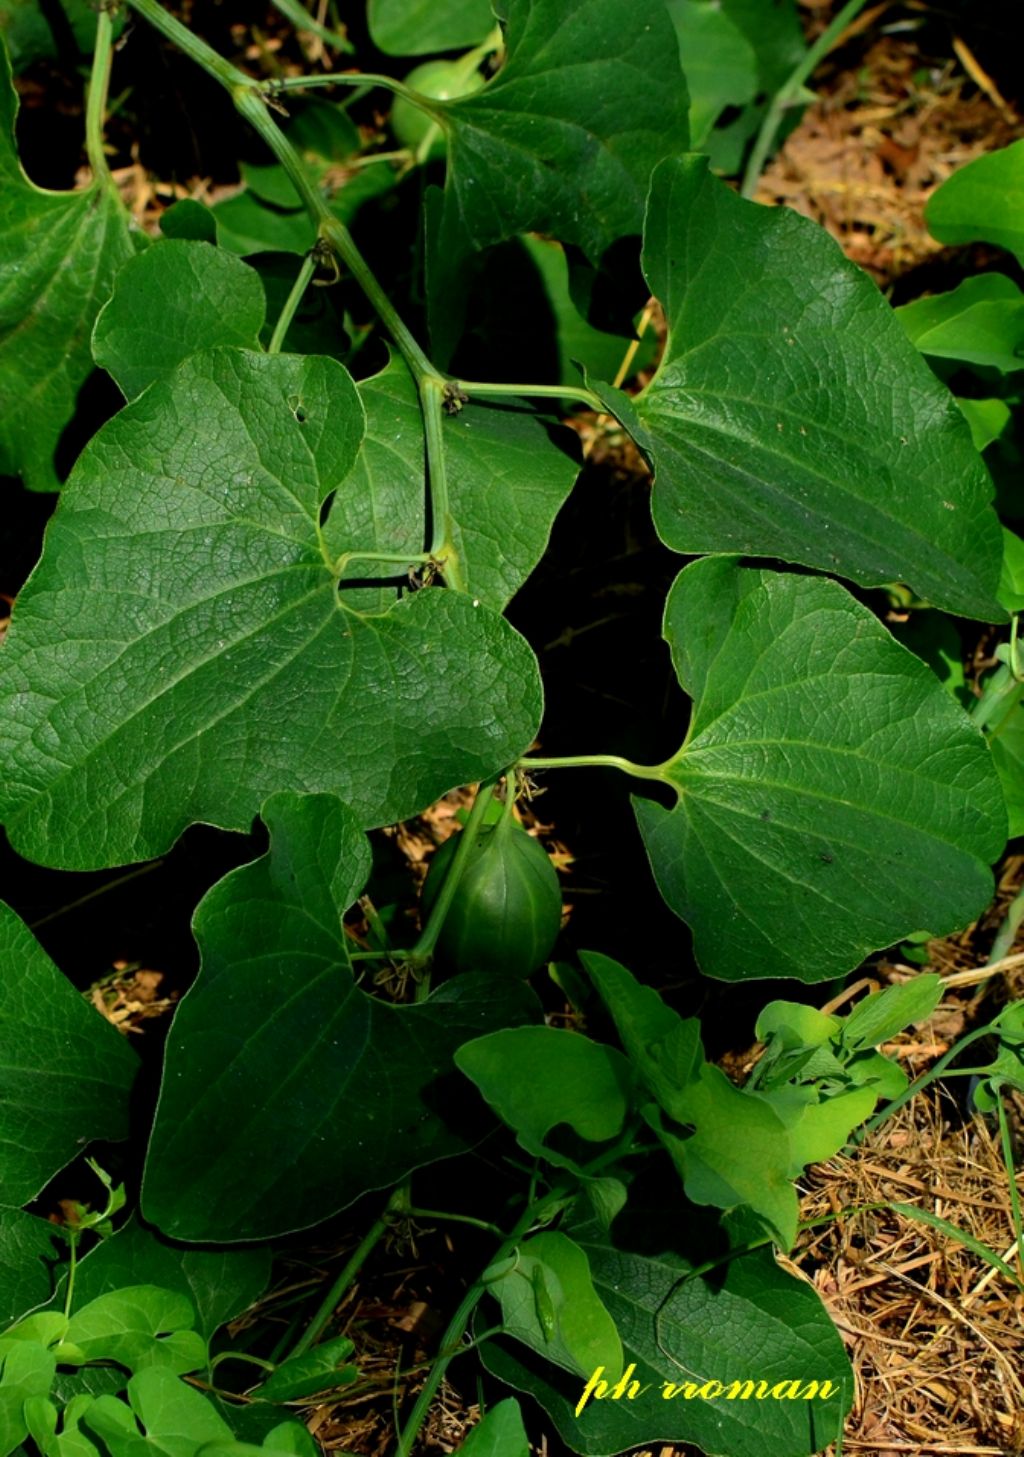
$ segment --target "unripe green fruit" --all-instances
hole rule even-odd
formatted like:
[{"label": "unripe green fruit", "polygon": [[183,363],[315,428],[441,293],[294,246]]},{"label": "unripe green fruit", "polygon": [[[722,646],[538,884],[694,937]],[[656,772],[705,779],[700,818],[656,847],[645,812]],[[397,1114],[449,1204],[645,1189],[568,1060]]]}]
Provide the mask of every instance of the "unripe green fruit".
[{"label": "unripe green fruit", "polygon": [[[557,873],[543,847],[506,814],[495,826],[484,827],[471,851],[444,922],[436,949],[438,959],[455,971],[484,971],[506,976],[527,977],[549,957],[561,924],[561,894]],[[435,852],[423,890],[423,914],[429,915],[460,840],[453,835]]]},{"label": "unripe green fruit", "polygon": [[[475,92],[483,86],[485,78],[477,71],[467,72],[458,62],[431,61],[417,67],[406,76],[404,84],[425,96],[441,100],[447,100]],[[403,97],[397,96],[391,110],[391,124],[395,137],[403,146],[416,150],[436,125],[429,116]],[[445,157],[446,147],[443,134],[438,131],[425,160],[435,160]]]}]

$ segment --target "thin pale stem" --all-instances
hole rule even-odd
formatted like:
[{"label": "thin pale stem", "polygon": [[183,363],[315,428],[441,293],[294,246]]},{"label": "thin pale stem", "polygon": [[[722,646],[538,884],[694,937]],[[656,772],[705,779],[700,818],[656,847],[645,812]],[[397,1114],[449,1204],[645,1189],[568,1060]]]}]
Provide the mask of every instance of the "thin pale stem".
[{"label": "thin pale stem", "polygon": [[792,71],[775,94],[762,121],[745,170],[741,191],[742,197],[751,198],[754,193],[786,111],[793,105],[805,83],[823,59],[834,47],[844,32],[864,7],[868,0],[848,0],[815,43],[808,49],[801,61]]},{"label": "thin pale stem", "polygon": [[112,62],[112,24],[109,12],[101,7],[97,16],[97,26],[92,68],[88,88],[85,123],[85,140],[87,157],[95,182],[110,181],[110,172],[104,149],[104,125]]},{"label": "thin pale stem", "polygon": [[898,1096],[890,1101],[852,1134],[847,1147],[855,1147],[862,1143],[864,1138],[897,1112],[921,1091],[939,1078],[946,1069],[970,1044],[991,1033],[992,1026],[988,1025],[968,1034],[946,1052],[936,1063],[913,1082]]},{"label": "thin pale stem", "polygon": [[497,1225],[471,1216],[416,1207],[411,1207],[404,1211],[411,1219],[434,1219],[464,1224],[495,1235],[500,1238],[504,1238],[504,1231]]},{"label": "thin pale stem", "polygon": [[1020,1197],[1017,1185],[1010,1127],[1000,1087],[996,1090],[998,1114],[1002,1149],[1008,1180],[1012,1219],[1017,1246],[1017,1265],[1019,1275],[1024,1279],[1024,1224],[1022,1218]]},{"label": "thin pale stem", "polygon": [[333,48],[346,53],[353,53],[356,49],[346,36],[323,25],[307,12],[299,0],[271,0],[274,7],[300,31],[306,31]]},{"label": "thin pale stem", "polygon": [[291,289],[275,325],[267,350],[270,355],[280,352],[289,329],[316,269],[316,260],[311,252],[303,258],[299,273]]},{"label": "thin pale stem", "polygon": [[611,767],[635,777],[671,783],[667,771],[671,761],[656,766],[640,765],[621,756],[607,754],[546,758],[533,756],[521,758],[516,766],[528,772],[537,769],[555,769],[575,767]]},{"label": "thin pale stem", "polygon": [[603,413],[607,406],[595,392],[582,385],[552,385],[467,381],[461,379],[454,382],[456,389],[471,397],[477,395],[542,397],[561,399],[576,399]]},{"label": "thin pale stem", "polygon": [[[414,554],[389,553],[366,550],[346,553],[337,559],[332,568],[338,580],[354,562],[388,563],[408,567],[428,564],[432,559],[429,553]],[[339,585],[344,585],[339,579]]]},{"label": "thin pale stem", "polygon": [[263,84],[263,89],[272,95],[284,92],[342,86],[385,89],[404,99],[432,116],[441,115],[435,99],[422,95],[396,79],[382,74],[360,71],[348,73],[334,73],[319,75],[282,77]]},{"label": "thin pale stem", "polygon": [[160,859],[139,866],[83,895],[75,900],[30,923],[29,929],[36,930],[133,880],[162,868],[164,861]]},{"label": "thin pale stem", "polygon": [[448,585],[457,590],[465,591],[465,583],[456,551],[452,542],[445,444],[443,437],[445,386],[438,377],[430,376],[419,379],[419,395],[424,426],[427,474],[431,508],[431,536],[430,555],[442,568]]},{"label": "thin pale stem", "polygon": [[77,1268],[77,1252],[80,1235],[79,1231],[71,1229],[69,1233],[69,1258],[67,1280],[64,1305],[64,1312],[65,1319],[69,1319],[71,1314]]}]

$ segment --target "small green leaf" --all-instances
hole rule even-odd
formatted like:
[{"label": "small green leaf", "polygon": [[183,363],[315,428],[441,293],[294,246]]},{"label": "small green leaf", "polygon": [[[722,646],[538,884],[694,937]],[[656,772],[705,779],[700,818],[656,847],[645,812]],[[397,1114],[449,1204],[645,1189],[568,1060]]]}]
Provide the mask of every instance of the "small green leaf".
[{"label": "small green leaf", "polygon": [[319,1344],[303,1355],[293,1357],[281,1363],[266,1380],[250,1392],[252,1398],[277,1403],[291,1401],[348,1385],[358,1379],[359,1369],[346,1361],[354,1350],[354,1343],[347,1337],[339,1337]]},{"label": "small green leaf", "polygon": [[93,333],[93,352],[96,363],[108,370],[129,400],[135,398],[154,380],[169,374],[188,355],[221,344],[256,349],[265,314],[265,299],[258,274],[232,254],[218,250],[206,242],[167,240],[157,243],[127,263],[117,276],[113,293],[98,316]]},{"label": "small green leaf", "polygon": [[779,1000],[769,1003],[758,1016],[754,1034],[760,1042],[775,1042],[780,1051],[793,1051],[804,1048],[816,1048],[826,1045],[840,1030],[842,1025],[838,1017],[821,1013],[818,1009],[802,1004]]},{"label": "small green leaf", "polygon": [[866,586],[905,581],[921,596],[948,611],[988,621],[998,620],[999,524],[990,505],[992,486],[959,409],[912,346],[877,288],[818,226],[783,208],[765,208],[742,200],[708,172],[706,158],[690,157],[662,162],[652,181],[645,233],[644,268],[650,287],[665,309],[670,332],[661,368],[633,407],[620,393],[606,392],[608,403],[652,459],[655,471],[653,509],[657,531],[668,546],[682,553],[726,553],[771,556],[840,574]]},{"label": "small green leaf", "polygon": [[1003,531],[1004,550],[1002,571],[998,594],[1002,605],[1011,613],[1024,612],[1024,539],[1004,526]]},{"label": "small green leaf", "polygon": [[34,1398],[48,1397],[57,1365],[54,1355],[44,1347],[32,1342],[14,1342],[0,1353],[0,1457],[5,1457],[19,1447],[27,1435],[29,1430],[24,1411],[26,1402]]},{"label": "small green leaf", "polygon": [[539,724],[542,699],[537,663],[527,644],[501,617],[461,593],[435,588],[410,594],[383,613],[365,616],[349,608],[323,544],[319,517],[326,498],[349,477],[363,435],[364,410],[349,374],[334,360],[219,348],[194,355],[107,423],[85,449],[48,531],[42,561],[21,595],[0,658],[0,751],[6,768],[0,803],[11,842],[29,859],[78,868],[118,865],[163,853],[187,825],[198,820],[246,831],[266,796],[280,789],[344,794],[367,824],[389,823],[415,813],[447,789],[496,773],[526,750]]},{"label": "small green leaf", "polygon": [[796,1238],[800,1203],[791,1182],[793,1161],[789,1136],[783,1122],[770,1103],[733,1085],[718,1067],[704,1063],[698,1084],[688,1092],[688,1120],[695,1130],[683,1139],[657,1110],[648,1110],[648,1120],[672,1158],[691,1201],[727,1211],[746,1206],[754,1212],[783,1251],[790,1250]]},{"label": "small green leaf", "polygon": [[1024,296],[1016,283],[997,272],[968,278],[951,292],[919,299],[896,310],[896,314],[908,337],[923,354],[931,357],[949,359],[1006,373],[1024,369]]},{"label": "small green leaf", "polygon": [[463,1444],[457,1449],[458,1457],[530,1457],[529,1444],[518,1402],[513,1398],[507,1398],[495,1404],[470,1432]]},{"label": "small green leaf", "polygon": [[374,45],[385,54],[399,56],[420,55],[469,47],[481,43],[496,24],[489,0],[447,0],[440,6],[433,0],[368,0],[367,21]]},{"label": "small green leaf", "polygon": [[673,810],[641,798],[634,803],[656,879],[668,903],[693,929],[698,959],[707,973],[725,978],[792,976],[812,983],[849,971],[867,955],[924,926],[938,935],[973,920],[991,896],[990,864],[999,854],[1005,838],[1004,808],[983,736],[923,664],[895,642],[873,615],[834,582],[738,567],[726,559],[704,559],[680,573],[666,606],[665,629],[682,686],[696,699],[687,742],[663,772],[679,793]]},{"label": "small green leaf", "polygon": [[1003,1085],[1024,1093],[1024,1001],[1017,1001],[1009,1005],[992,1025],[992,1031],[999,1036],[999,1047],[991,1063],[981,1070],[981,1080],[974,1090],[973,1099],[975,1106],[983,1111],[991,1111],[996,1105]]},{"label": "small green leaf", "polygon": [[587,1378],[596,1367],[603,1367],[617,1380],[622,1371],[622,1345],[617,1330],[593,1284],[586,1253],[574,1241],[561,1232],[551,1231],[536,1235],[521,1247],[515,1267],[489,1284],[490,1292],[500,1301],[505,1332],[532,1348],[557,1366]]},{"label": "small green leaf", "polygon": [[40,190],[23,174],[13,141],[17,105],[5,48],[0,38],[0,474],[21,474],[30,490],[54,491],[60,488],[53,458],[57,442],[74,412],[78,391],[92,368],[90,333],[96,314],[109,295],[117,269],[136,251],[130,234],[130,220],[112,184],[102,180],[77,193]]},{"label": "small green leaf", "polygon": [[895,984],[860,1001],[849,1015],[843,1019],[841,1040],[844,1050],[857,1051],[875,1048],[895,1037],[898,1033],[931,1015],[942,998],[943,982],[939,975],[923,974],[901,984]]},{"label": "small green leaf", "polygon": [[1024,702],[1019,698],[993,729],[989,741],[993,760],[1000,779],[1009,819],[1009,836],[1013,838],[1024,835]]},{"label": "small green leaf", "polygon": [[267,1238],[316,1224],[371,1189],[389,1186],[424,1164],[462,1151],[477,1133],[462,1120],[452,1129],[444,1117],[455,1049],[488,1028],[531,1016],[532,994],[518,982],[499,985],[485,976],[456,977],[416,1005],[397,1006],[369,996],[353,982],[341,916],[362,889],[369,867],[369,847],[355,816],[333,796],[284,794],[273,796],[262,809],[272,839],[269,854],[233,872],[209,891],[194,915],[203,968],[175,1017],[167,1045],[164,1078],[143,1181],[142,1212],[172,1237],[204,1242]]},{"label": "small green leaf", "polygon": [[628,1065],[620,1053],[573,1032],[545,1027],[522,1027],[497,1031],[461,1046],[454,1057],[457,1067],[476,1084],[484,1098],[515,1132],[522,1147],[557,1164],[570,1167],[572,1162],[545,1145],[547,1133],[565,1123],[581,1138],[597,1143],[612,1139],[621,1132],[629,1106],[630,1074]]},{"label": "small green leaf", "polygon": [[976,399],[957,397],[958,406],[968,422],[975,447],[980,453],[1004,434],[1012,418],[1011,410],[1004,400],[998,398]]},{"label": "small green leaf", "polygon": [[194,1329],[195,1313],[189,1301],[176,1292],[149,1285],[141,1285],[112,1291],[98,1297],[75,1312],[68,1323],[64,1344],[76,1346],[81,1353],[81,1361],[113,1361],[134,1372],[157,1366],[175,1374],[193,1371],[205,1365],[208,1359],[206,1343]]},{"label": "small green leaf", "polygon": [[0,901],[0,1103],[0,1147],[2,1154],[0,1197],[5,1205],[16,1206],[32,1200],[48,1181],[94,1138],[117,1140],[128,1136],[129,1094],[139,1063],[124,1038],[80,996],[60,973],[16,914]]},{"label": "small green leaf", "polygon": [[789,1140],[791,1153],[790,1177],[798,1179],[806,1166],[828,1160],[844,1147],[852,1130],[869,1117],[882,1093],[875,1084],[827,1093],[812,1085],[797,1087],[785,1085],[760,1094],[785,1126]]},{"label": "small green leaf", "polygon": [[88,1433],[100,1438],[109,1457],[195,1457],[201,1447],[210,1442],[234,1442],[234,1436],[211,1402],[201,1393],[183,1382],[164,1367],[141,1371],[127,1383],[128,1405],[114,1396],[99,1396],[83,1414],[81,1423]]},{"label": "small green leaf", "polygon": [[699,1023],[696,1018],[681,1019],[653,989],[640,984],[624,966],[598,953],[581,952],[581,960],[613,1020],[627,1055],[650,1094],[671,1117],[681,1123],[692,1122],[689,1095],[698,1089],[705,1061]]},{"label": "small green leaf", "polygon": [[925,210],[925,221],[934,237],[947,244],[961,244],[980,240],[993,243],[1015,254],[1019,262],[1024,263],[1024,139],[1005,148],[980,157],[961,168],[932,193]]}]

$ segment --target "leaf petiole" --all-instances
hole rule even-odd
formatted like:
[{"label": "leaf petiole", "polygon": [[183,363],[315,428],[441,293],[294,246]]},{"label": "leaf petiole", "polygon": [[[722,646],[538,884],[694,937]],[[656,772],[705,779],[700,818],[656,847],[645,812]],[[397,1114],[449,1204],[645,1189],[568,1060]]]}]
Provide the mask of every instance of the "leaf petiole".
[{"label": "leaf petiole", "polygon": [[289,329],[315,271],[317,264],[315,254],[312,250],[303,258],[299,273],[291,289],[275,325],[267,350],[269,354],[279,353]]},{"label": "leaf petiole", "polygon": [[85,145],[94,183],[112,181],[105,153],[103,132],[112,61],[112,22],[108,9],[102,4],[98,10],[96,35],[92,66],[87,95],[85,126]]}]

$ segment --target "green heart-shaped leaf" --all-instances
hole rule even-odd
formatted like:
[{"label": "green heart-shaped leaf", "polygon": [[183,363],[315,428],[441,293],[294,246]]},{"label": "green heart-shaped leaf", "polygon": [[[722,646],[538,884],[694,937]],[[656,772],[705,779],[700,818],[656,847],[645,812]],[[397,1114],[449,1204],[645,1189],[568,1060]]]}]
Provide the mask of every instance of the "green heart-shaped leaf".
[{"label": "green heart-shaped leaf", "polygon": [[696,701],[685,746],[660,772],[678,793],[674,809],[640,798],[634,805],[656,878],[668,903],[693,929],[697,954],[706,972],[724,978],[791,976],[813,983],[852,969],[864,956],[924,926],[939,935],[973,920],[991,896],[990,864],[1005,842],[1005,812],[995,772],[983,736],[920,660],[899,646],[872,614],[832,581],[737,567],[729,560],[704,559],[681,572],[666,604],[665,629],[681,684]]},{"label": "green heart-shaped leaf", "polygon": [[489,1028],[528,1018],[533,996],[520,981],[498,984],[486,976],[462,976],[443,984],[427,1001],[399,1007],[368,996],[353,982],[341,916],[361,890],[369,869],[369,846],[354,815],[332,795],[274,795],[262,811],[272,838],[268,855],[233,872],[208,893],[195,914],[195,931],[204,958],[200,976],[180,1006],[168,1039],[164,1079],[145,1172],[142,1203],[145,1215],[173,1237],[201,1241],[267,1238],[320,1222],[370,1189],[389,1186],[419,1166],[463,1150],[479,1130],[446,1121],[446,1082],[457,1047]]},{"label": "green heart-shaped leaf", "polygon": [[654,462],[654,521],[664,542],[680,553],[731,553],[780,558],[844,576],[864,585],[907,582],[918,595],[950,612],[994,622],[1006,616],[996,600],[1002,552],[999,524],[990,502],[993,488],[962,414],[914,348],[873,282],[850,262],[823,230],[791,211],[747,203],[709,173],[706,158],[688,157],[662,162],[653,179],[645,229],[643,269],[666,314],[670,337],[657,375],[634,405],[617,391],[605,397]]},{"label": "green heart-shaped leaf", "polygon": [[281,789],[340,792],[368,826],[405,818],[451,787],[496,773],[525,750],[539,726],[541,691],[536,662],[525,642],[502,618],[460,593],[433,588],[409,595],[385,612],[366,616],[348,608],[319,523],[325,499],[349,477],[362,439],[365,416],[355,386],[342,366],[331,359],[259,354],[221,347],[192,357],[108,423],[83,452],[48,534],[42,561],[20,597],[0,659],[0,748],[7,770],[0,805],[15,848],[36,862],[79,868],[116,865],[161,854],[190,822],[245,830],[267,795]]}]

